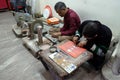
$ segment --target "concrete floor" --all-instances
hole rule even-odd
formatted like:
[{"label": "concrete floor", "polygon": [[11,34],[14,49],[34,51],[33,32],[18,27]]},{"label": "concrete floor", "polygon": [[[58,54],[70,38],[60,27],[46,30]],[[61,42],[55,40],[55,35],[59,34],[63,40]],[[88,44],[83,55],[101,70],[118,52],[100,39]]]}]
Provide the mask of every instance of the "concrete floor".
[{"label": "concrete floor", "polygon": [[[45,70],[45,69],[40,61],[33,57],[27,49],[22,45],[22,41],[21,38],[17,38],[12,31],[12,25],[16,23],[13,16],[12,17],[12,13],[8,12],[3,12],[1,13],[0,14],[0,80],[53,80],[49,72]],[[74,75],[68,80],[103,80],[100,73],[95,71],[88,72],[85,70],[81,68],[75,73],[78,75]]]},{"label": "concrete floor", "polygon": [[52,79],[49,74],[50,73],[46,71],[43,66],[42,63],[32,56],[28,50],[26,49],[25,48],[22,44],[22,40],[21,39],[16,37],[12,31],[12,25],[16,23],[16,20],[15,22],[14,18],[10,12],[1,12],[0,15],[0,80],[52,80]]}]

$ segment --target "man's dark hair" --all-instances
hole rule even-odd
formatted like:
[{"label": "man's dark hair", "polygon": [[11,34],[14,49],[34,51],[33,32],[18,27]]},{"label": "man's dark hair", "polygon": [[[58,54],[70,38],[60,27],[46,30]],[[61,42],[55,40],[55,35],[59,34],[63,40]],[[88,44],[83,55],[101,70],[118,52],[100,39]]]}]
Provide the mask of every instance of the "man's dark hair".
[{"label": "man's dark hair", "polygon": [[98,21],[91,21],[89,22],[85,25],[84,26],[82,33],[83,35],[89,37],[93,37],[97,34],[99,26],[101,26],[101,23]]},{"label": "man's dark hair", "polygon": [[61,2],[57,2],[54,7],[54,8],[56,11],[59,10],[65,9],[66,7],[65,3]]}]

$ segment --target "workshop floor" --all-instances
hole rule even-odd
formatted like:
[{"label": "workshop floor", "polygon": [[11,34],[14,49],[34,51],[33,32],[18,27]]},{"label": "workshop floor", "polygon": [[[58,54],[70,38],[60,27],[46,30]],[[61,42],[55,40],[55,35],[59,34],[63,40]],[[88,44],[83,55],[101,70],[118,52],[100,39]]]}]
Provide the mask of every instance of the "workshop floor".
[{"label": "workshop floor", "polygon": [[[17,38],[12,31],[12,25],[16,23],[13,16],[12,17],[12,13],[8,12],[1,12],[0,15],[0,80],[53,80],[48,71],[46,71],[42,64],[42,63],[32,56],[28,50],[22,45],[22,41],[21,38]],[[90,72],[88,72],[85,70],[81,68],[77,71],[77,75],[73,75],[69,80],[102,80],[100,74],[94,71]]]},{"label": "workshop floor", "polygon": [[1,12],[0,15],[0,80],[50,80],[49,72],[46,71],[43,66],[42,63],[32,56],[28,50],[22,45],[22,41],[21,39],[16,37],[12,31],[12,25],[16,23],[16,20],[15,22],[13,15],[12,17],[12,13],[8,12]]}]

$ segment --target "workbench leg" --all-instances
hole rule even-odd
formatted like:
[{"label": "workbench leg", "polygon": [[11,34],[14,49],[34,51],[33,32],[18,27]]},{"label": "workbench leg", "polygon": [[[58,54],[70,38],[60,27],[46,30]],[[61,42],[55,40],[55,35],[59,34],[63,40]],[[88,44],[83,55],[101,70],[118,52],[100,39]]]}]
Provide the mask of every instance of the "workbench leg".
[{"label": "workbench leg", "polygon": [[49,70],[49,69],[46,63],[45,63],[41,57],[37,58],[40,60],[47,71]]}]

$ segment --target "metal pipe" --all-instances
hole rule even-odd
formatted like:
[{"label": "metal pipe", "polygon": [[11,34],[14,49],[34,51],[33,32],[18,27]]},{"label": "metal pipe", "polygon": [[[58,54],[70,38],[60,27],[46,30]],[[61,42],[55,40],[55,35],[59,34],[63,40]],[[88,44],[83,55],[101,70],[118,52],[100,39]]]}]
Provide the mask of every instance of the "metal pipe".
[{"label": "metal pipe", "polygon": [[38,26],[37,28],[38,36],[38,45],[42,44],[43,43],[42,34],[42,26]]},{"label": "metal pipe", "polygon": [[34,39],[34,35],[32,22],[31,20],[29,23],[28,21],[29,29],[29,35],[30,39]]}]

